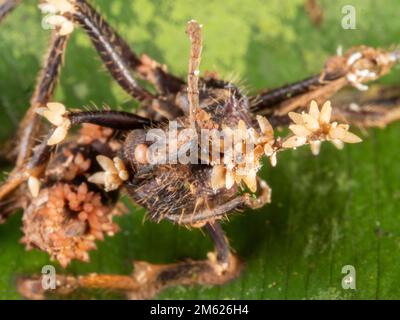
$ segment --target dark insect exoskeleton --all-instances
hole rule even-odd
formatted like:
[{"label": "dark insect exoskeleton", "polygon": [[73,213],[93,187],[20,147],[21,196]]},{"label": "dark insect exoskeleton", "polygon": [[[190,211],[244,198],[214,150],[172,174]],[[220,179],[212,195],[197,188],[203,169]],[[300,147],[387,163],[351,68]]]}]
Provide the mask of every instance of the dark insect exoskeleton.
[{"label": "dark insect exoskeleton", "polygon": [[[185,81],[169,73],[166,68],[146,55],[138,57],[86,0],[47,0],[40,3],[40,10],[51,14],[46,20],[54,29],[47,56],[28,110],[18,131],[16,166],[0,188],[1,211],[0,216],[3,221],[18,207],[23,207],[23,242],[29,248],[36,248],[46,251],[64,267],[73,259],[89,261],[88,251],[96,248],[94,242],[119,230],[112,221],[112,217],[125,211],[118,203],[119,191],[124,189],[136,204],[146,208],[148,217],[155,221],[167,220],[182,226],[204,229],[214,242],[215,251],[208,254],[207,259],[199,261],[189,260],[173,264],[159,265],[135,261],[133,276],[92,274],[79,276],[57,275],[57,293],[68,293],[79,288],[106,288],[126,292],[129,298],[150,298],[164,288],[175,285],[208,284],[221,284],[238,277],[244,264],[230,248],[220,224],[228,215],[245,208],[259,208],[271,201],[271,191],[266,182],[257,176],[263,156],[269,158],[271,165],[276,166],[278,152],[310,144],[312,154],[318,154],[322,141],[329,141],[339,148],[345,143],[356,143],[362,140],[349,131],[349,123],[360,127],[383,126],[400,118],[398,94],[385,90],[365,100],[333,96],[333,107],[328,99],[341,89],[349,85],[361,90],[369,89],[364,83],[377,79],[388,72],[400,57],[399,52],[365,47],[356,47],[328,59],[321,73],[289,85],[247,96],[233,83],[219,79],[215,74],[200,75],[199,68],[202,48],[201,25],[192,20],[187,24],[187,33],[191,42],[188,77]],[[109,72],[123,89],[141,105],[137,114],[112,110],[70,111],[63,104],[51,101],[69,35],[76,25],[82,27],[87,33]],[[43,298],[47,292],[41,286],[40,278],[19,278],[18,287],[23,295],[30,298]],[[0,20],[7,15],[20,1],[6,0],[0,7]],[[154,94],[138,85],[137,78],[150,82],[158,91]],[[53,126],[38,145],[36,140],[44,131],[44,116]],[[274,128],[288,126],[291,133],[283,138],[275,135]],[[75,132],[72,127],[79,125],[80,129]]]}]

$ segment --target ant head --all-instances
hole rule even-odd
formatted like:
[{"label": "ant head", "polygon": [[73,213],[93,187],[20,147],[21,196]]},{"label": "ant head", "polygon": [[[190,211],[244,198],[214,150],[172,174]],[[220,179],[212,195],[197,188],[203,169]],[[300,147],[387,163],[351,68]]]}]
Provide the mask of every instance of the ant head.
[{"label": "ant head", "polygon": [[[253,120],[249,108],[249,101],[245,94],[236,86],[231,83],[224,82],[219,80],[206,78],[200,81],[199,92],[199,109],[197,113],[197,120],[201,122],[200,127],[209,129],[216,127],[220,129],[226,126],[232,127],[237,125],[240,120],[243,120],[248,126],[252,126]],[[184,111],[185,115],[189,115],[189,102],[187,92],[185,91],[178,95],[176,101],[179,107]]]}]

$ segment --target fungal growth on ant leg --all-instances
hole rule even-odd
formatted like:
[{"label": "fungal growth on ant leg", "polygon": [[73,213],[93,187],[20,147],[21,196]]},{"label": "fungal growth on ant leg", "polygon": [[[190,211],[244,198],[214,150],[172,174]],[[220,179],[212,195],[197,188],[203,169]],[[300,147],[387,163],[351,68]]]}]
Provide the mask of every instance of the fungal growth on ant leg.
[{"label": "fungal growth on ant leg", "polygon": [[[400,118],[400,100],[381,93],[369,99],[344,99],[335,94],[345,87],[350,86],[363,91],[368,89],[367,83],[387,74],[400,58],[400,52],[368,47],[357,47],[329,58],[319,74],[289,85],[247,96],[235,84],[210,74],[201,77],[200,64],[203,43],[202,26],[192,19],[186,29],[190,44],[188,76],[186,81],[168,72],[167,68],[146,55],[138,56],[123,39],[86,0],[47,0],[40,3],[40,11],[54,14],[47,21],[54,29],[48,52],[27,112],[19,127],[16,146],[17,164],[0,187],[0,218],[3,223],[18,207],[23,209],[23,243],[27,249],[38,249],[46,252],[64,268],[73,260],[90,261],[89,251],[96,249],[96,242],[114,235],[119,229],[113,218],[128,211],[118,202],[123,191],[133,203],[146,209],[146,215],[155,222],[166,220],[179,226],[202,229],[212,240],[215,249],[202,260],[189,260],[163,265],[142,261],[133,261],[133,275],[101,274],[76,275],[58,274],[56,291],[47,292],[40,285],[40,276],[21,276],[17,282],[19,292],[27,298],[42,299],[54,295],[65,295],[84,288],[113,290],[124,293],[130,299],[149,299],[167,287],[179,285],[221,285],[238,277],[245,266],[238,255],[231,249],[221,225],[231,215],[244,208],[257,209],[272,202],[270,186],[258,176],[263,157],[268,159],[272,170],[279,160],[278,153],[308,145],[314,155],[319,155],[322,142],[328,141],[341,150],[345,143],[352,144],[362,142],[358,136],[350,131],[350,125],[361,127],[384,126]],[[138,113],[109,110],[78,111],[52,99],[69,36],[79,26],[86,33],[111,76],[130,97],[141,104]],[[0,7],[0,19],[13,10],[19,1],[6,0]],[[149,82],[156,89],[151,92],[140,85],[139,79]],[[288,135],[277,128],[288,127]],[[174,136],[169,133],[175,127]]]}]

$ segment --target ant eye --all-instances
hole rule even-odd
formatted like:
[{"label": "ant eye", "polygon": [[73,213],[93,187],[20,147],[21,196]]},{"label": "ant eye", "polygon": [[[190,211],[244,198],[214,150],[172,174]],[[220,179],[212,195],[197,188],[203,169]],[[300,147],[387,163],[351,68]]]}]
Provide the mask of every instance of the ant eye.
[{"label": "ant eye", "polygon": [[143,164],[148,164],[148,149],[147,145],[143,144],[138,144],[135,149],[134,152],[134,157],[138,163]]}]

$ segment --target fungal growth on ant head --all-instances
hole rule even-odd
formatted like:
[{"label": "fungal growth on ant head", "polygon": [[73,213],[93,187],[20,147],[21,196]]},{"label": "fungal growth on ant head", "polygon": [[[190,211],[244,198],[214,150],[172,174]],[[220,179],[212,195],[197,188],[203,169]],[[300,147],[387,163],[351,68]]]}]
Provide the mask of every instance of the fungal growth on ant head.
[{"label": "fungal growth on ant head", "polygon": [[[278,163],[278,153],[309,145],[314,156],[319,154],[322,142],[329,141],[341,150],[345,143],[358,143],[362,139],[349,131],[349,124],[365,127],[383,126],[400,118],[399,100],[384,95],[367,101],[336,104],[334,94],[348,85],[363,90],[368,89],[366,83],[387,74],[400,57],[399,52],[359,46],[329,59],[320,73],[304,80],[275,89],[263,91],[248,97],[233,83],[220,79],[214,73],[201,77],[202,26],[192,19],[186,29],[191,44],[187,82],[168,72],[166,67],[147,56],[134,53],[123,39],[86,0],[46,0],[39,5],[42,12],[54,14],[47,21],[54,28],[48,52],[27,112],[18,130],[16,166],[0,187],[1,217],[2,222],[18,207],[23,208],[23,242],[28,249],[36,248],[46,252],[64,268],[74,259],[89,261],[89,251],[96,249],[96,241],[115,234],[119,230],[112,217],[126,212],[117,201],[123,189],[135,204],[145,208],[150,219],[156,221],[167,220],[181,226],[204,229],[213,241],[215,250],[199,261],[192,260],[163,265],[135,261],[133,275],[57,275],[58,290],[51,294],[65,294],[81,288],[106,288],[124,292],[132,299],[150,298],[165,288],[176,285],[222,284],[239,276],[244,264],[230,248],[220,223],[242,208],[259,208],[271,202],[271,188],[257,175],[266,157],[273,168]],[[76,27],[81,27],[89,37],[108,71],[125,92],[141,104],[138,113],[109,110],[73,111],[52,99],[69,36]],[[20,279],[17,283],[20,293],[29,298],[45,298],[49,293],[39,288],[40,278],[34,276]],[[0,7],[1,19],[20,1],[8,0]],[[138,79],[146,80],[155,87],[156,94],[140,86]],[[280,127],[288,127],[288,134],[276,131]],[[47,134],[36,144],[37,138],[43,133]]]}]

